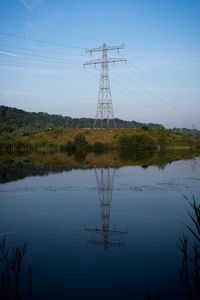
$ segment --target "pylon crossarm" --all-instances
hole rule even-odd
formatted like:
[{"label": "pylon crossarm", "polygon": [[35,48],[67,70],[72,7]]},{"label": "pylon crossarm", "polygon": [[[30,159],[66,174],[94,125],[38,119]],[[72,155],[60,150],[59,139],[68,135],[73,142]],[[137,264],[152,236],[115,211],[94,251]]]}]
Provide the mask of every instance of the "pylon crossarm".
[{"label": "pylon crossarm", "polygon": [[102,47],[98,47],[97,48],[85,49],[87,50],[84,52],[89,53],[100,51],[102,51]]},{"label": "pylon crossarm", "polygon": [[86,53],[89,53],[101,51],[104,49],[107,51],[110,51],[124,49],[125,47],[125,45],[123,44],[119,46],[108,46],[105,44],[103,44],[103,46],[95,48],[87,49],[86,48]]},{"label": "pylon crossarm", "polygon": [[93,227],[89,228],[90,227],[85,227],[85,230],[92,233],[103,234],[108,233],[112,235],[124,235],[128,233],[128,231],[126,230],[122,230],[118,229],[120,230],[115,229],[111,230],[107,228],[106,229],[104,228]]},{"label": "pylon crossarm", "polygon": [[92,65],[95,64],[93,65],[97,64],[101,64],[101,60],[100,59],[98,60],[92,60],[87,62],[83,64],[84,66],[88,65]]},{"label": "pylon crossarm", "polygon": [[105,243],[104,241],[89,240],[87,241],[88,243],[89,244],[101,246],[105,248],[115,247],[115,248],[119,247],[120,248],[125,248],[126,246],[126,244],[118,242],[109,242],[109,241]]},{"label": "pylon crossarm", "polygon": [[89,65],[105,64],[112,63],[123,62],[127,62],[127,60],[122,58],[113,58],[115,59],[100,60],[92,60],[87,62],[83,64],[84,66]]}]

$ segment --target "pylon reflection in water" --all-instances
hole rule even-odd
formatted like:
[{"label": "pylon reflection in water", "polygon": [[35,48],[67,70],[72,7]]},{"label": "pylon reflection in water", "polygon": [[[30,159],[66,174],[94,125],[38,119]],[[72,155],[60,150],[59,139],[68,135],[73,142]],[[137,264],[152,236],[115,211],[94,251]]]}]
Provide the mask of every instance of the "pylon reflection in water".
[{"label": "pylon reflection in water", "polygon": [[115,229],[110,229],[110,217],[112,197],[112,194],[116,169],[104,168],[95,169],[95,173],[98,190],[100,208],[101,220],[101,226],[91,227],[85,227],[86,231],[87,231],[93,234],[98,234],[102,236],[102,240],[95,240],[93,239],[87,242],[91,243],[89,244],[99,245],[103,246],[105,250],[111,247],[124,247],[126,246],[119,241],[121,240],[115,241],[111,241],[109,236],[125,235],[128,231],[114,228]]}]

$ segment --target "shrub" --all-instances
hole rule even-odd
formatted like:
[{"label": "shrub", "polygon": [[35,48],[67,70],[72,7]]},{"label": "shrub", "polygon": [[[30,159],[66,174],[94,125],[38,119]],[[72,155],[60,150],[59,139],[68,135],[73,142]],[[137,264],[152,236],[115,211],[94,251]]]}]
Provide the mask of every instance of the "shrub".
[{"label": "shrub", "polygon": [[125,151],[136,151],[147,150],[151,150],[156,148],[156,144],[153,138],[152,138],[148,135],[144,133],[139,133],[141,134],[129,135],[122,135],[118,138],[117,145],[120,150]]},{"label": "shrub", "polygon": [[94,153],[99,154],[106,152],[108,149],[108,145],[104,143],[100,142],[95,142],[91,147],[91,149]]}]

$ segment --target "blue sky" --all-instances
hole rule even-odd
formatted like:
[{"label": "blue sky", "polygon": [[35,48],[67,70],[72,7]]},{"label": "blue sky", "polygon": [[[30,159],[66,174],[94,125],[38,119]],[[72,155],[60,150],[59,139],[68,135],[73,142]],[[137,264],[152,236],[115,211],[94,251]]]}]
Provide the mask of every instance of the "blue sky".
[{"label": "blue sky", "polygon": [[[127,66],[123,63],[110,66],[110,76],[112,97],[115,116],[127,120],[135,120],[141,122],[161,123],[168,127],[187,127],[191,128],[193,124],[200,129],[200,37],[199,33],[200,23],[200,0],[148,0],[100,1],[36,0],[0,0],[0,104],[21,108],[30,111],[40,111],[77,117],[94,117],[96,110],[100,71],[99,67],[88,66],[84,71],[82,66],[84,62],[92,58],[85,52],[85,48],[99,47],[104,41],[109,45],[118,45],[125,44],[125,49],[118,52],[109,52],[110,57],[125,57],[128,61]],[[98,58],[100,53],[96,53],[92,59]]]}]

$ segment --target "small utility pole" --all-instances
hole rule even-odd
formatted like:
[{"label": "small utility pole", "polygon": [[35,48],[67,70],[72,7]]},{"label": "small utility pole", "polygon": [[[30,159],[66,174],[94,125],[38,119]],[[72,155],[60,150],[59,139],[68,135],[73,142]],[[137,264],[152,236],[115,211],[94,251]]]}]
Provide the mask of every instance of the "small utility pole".
[{"label": "small utility pole", "polygon": [[124,45],[118,46],[109,46],[104,43],[101,47],[97,48],[89,49],[86,50],[87,53],[90,53],[91,56],[93,52],[101,52],[102,54],[100,59],[92,60],[85,63],[84,66],[89,65],[95,65],[100,64],[101,66],[101,72],[99,89],[98,100],[97,108],[95,117],[94,126],[95,129],[97,125],[97,121],[100,120],[100,126],[102,129],[103,125],[105,119],[106,123],[106,127],[110,128],[110,120],[113,120],[113,127],[115,127],[114,113],[110,88],[109,72],[108,65],[109,63],[122,62],[126,62],[127,60],[123,58],[109,58],[107,52],[110,51],[124,49]]}]

